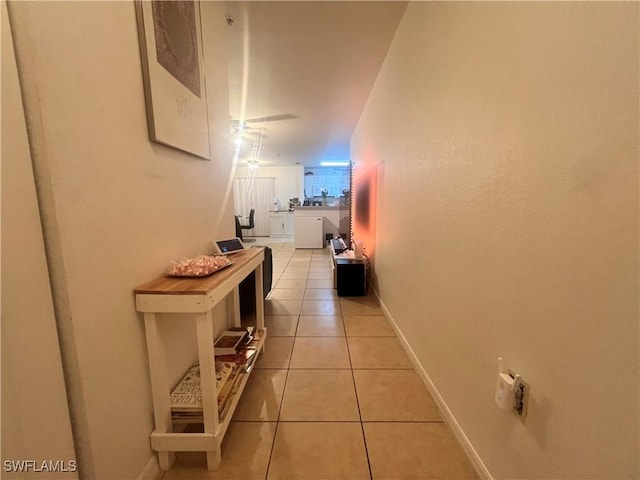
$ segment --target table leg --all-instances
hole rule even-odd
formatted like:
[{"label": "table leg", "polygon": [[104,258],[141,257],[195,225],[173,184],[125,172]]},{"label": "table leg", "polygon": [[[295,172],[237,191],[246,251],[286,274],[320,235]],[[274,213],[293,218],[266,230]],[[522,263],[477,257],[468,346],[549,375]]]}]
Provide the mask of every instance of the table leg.
[{"label": "table leg", "polygon": [[264,329],[264,301],[263,278],[263,263],[261,262],[255,270],[255,282],[256,316],[256,322],[257,328],[261,330]]},{"label": "table leg", "polygon": [[232,322],[234,327],[240,327],[241,325],[240,299],[239,287],[237,285],[233,290],[231,298],[232,304],[232,314],[231,312]]},{"label": "table leg", "polygon": [[[203,409],[204,432],[215,435],[218,429],[219,421],[218,415],[217,390],[215,380],[215,369],[213,327],[213,322],[212,311],[204,313],[198,313],[196,317],[197,339],[201,381]],[[207,465],[209,470],[216,470],[219,466],[221,458],[220,442],[217,442],[214,451],[206,451],[207,457]]]},{"label": "table leg", "polygon": [[[161,433],[169,433],[173,431],[169,398],[169,384],[167,374],[166,353],[157,328],[156,315],[153,313],[144,313],[145,328],[152,392],[152,398],[154,411],[155,431]],[[166,471],[170,469],[175,461],[175,452],[158,451],[158,460],[160,469]]]}]

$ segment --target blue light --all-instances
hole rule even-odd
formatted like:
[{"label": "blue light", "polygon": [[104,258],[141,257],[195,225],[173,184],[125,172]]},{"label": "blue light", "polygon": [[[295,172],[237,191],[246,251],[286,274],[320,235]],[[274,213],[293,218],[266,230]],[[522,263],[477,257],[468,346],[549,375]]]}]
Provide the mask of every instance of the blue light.
[{"label": "blue light", "polygon": [[350,163],[348,161],[346,162],[325,161],[324,161],[320,163],[321,166],[332,167],[349,166]]}]

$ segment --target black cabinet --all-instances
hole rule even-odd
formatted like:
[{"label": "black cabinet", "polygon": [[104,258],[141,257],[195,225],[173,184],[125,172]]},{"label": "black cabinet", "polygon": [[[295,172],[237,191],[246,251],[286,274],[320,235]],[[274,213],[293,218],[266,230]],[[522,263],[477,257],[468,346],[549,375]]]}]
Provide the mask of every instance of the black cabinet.
[{"label": "black cabinet", "polygon": [[367,293],[367,281],[366,276],[367,267],[366,260],[347,258],[343,259],[336,257],[335,259],[337,296],[365,296]]},{"label": "black cabinet", "polygon": [[331,250],[331,256],[334,287],[337,291],[338,296],[367,296],[367,280],[369,264],[369,260],[367,256],[359,257],[355,257],[353,250],[348,250],[344,241],[340,239],[336,239],[328,242],[328,246]]}]

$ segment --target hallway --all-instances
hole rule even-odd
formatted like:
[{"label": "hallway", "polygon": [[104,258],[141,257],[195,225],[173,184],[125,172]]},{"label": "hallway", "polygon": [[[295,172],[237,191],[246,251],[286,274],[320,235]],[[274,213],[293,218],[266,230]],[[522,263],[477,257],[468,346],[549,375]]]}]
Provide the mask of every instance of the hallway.
[{"label": "hallway", "polygon": [[180,453],[173,469],[163,476],[163,480],[234,479],[387,479],[418,478],[461,479],[476,478],[472,467],[438,412],[437,408],[372,294],[366,297],[338,298],[332,286],[330,261],[327,250],[295,250],[292,243],[271,243],[258,238],[257,245],[269,244],[273,251],[273,289],[268,297],[265,308],[265,321],[268,331],[266,351],[258,360],[223,443],[222,464],[217,472],[207,472],[204,453]]}]

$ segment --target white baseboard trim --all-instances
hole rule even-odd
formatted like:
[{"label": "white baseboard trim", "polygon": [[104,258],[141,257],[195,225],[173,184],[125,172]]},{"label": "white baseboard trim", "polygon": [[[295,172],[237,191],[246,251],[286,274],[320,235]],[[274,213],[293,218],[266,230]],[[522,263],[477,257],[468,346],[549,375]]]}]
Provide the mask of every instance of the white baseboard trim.
[{"label": "white baseboard trim", "polygon": [[417,357],[393,318],[390,312],[380,297],[376,289],[369,285],[370,291],[372,291],[377,298],[383,311],[393,328],[404,349],[410,358],[418,374],[422,379],[433,398],[444,420],[450,427],[462,448],[480,479],[485,480],[493,480],[493,478],[476,451],[468,439],[424,368],[420,363]]},{"label": "white baseboard trim", "polygon": [[160,480],[162,472],[160,471],[156,453],[150,459],[140,475],[139,474],[138,480]]}]

